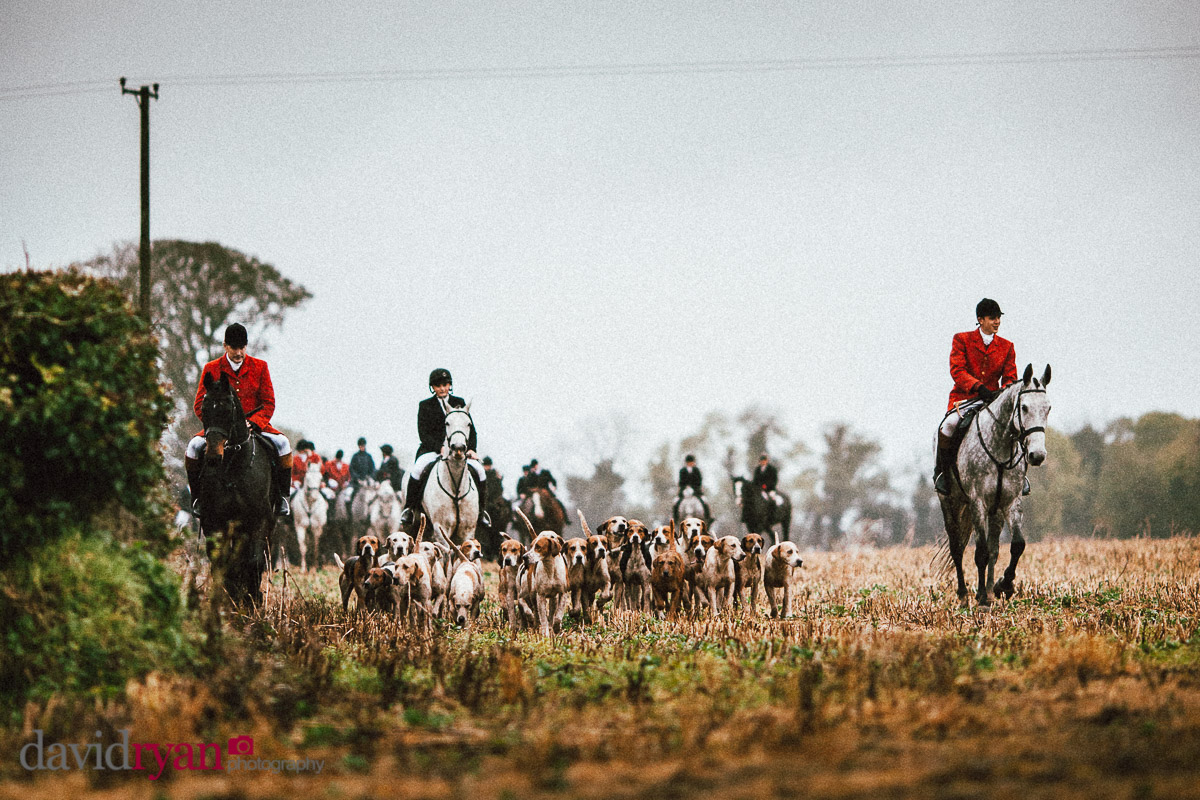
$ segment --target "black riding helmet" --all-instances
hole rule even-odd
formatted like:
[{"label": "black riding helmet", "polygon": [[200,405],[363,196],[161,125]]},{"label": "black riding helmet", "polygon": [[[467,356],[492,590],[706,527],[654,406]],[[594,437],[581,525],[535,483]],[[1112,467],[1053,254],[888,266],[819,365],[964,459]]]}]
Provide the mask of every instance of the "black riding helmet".
[{"label": "black riding helmet", "polygon": [[977,318],[988,317],[1000,317],[1003,313],[995,300],[988,298],[984,298],[977,304],[976,311]]},{"label": "black riding helmet", "polygon": [[437,368],[430,373],[429,380],[429,386],[434,386],[446,383],[453,383],[451,374],[447,369],[441,368]]},{"label": "black riding helmet", "polygon": [[224,343],[236,349],[246,347],[248,340],[248,336],[246,328],[241,323],[233,323],[226,327],[224,335]]}]

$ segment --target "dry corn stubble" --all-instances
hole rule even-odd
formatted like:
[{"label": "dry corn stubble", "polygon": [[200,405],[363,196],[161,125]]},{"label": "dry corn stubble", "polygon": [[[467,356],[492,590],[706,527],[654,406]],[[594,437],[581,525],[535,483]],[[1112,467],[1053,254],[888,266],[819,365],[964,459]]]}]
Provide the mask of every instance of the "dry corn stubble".
[{"label": "dry corn stubble", "polygon": [[[795,583],[794,619],[778,621],[746,607],[724,618],[665,621],[638,613],[614,612],[594,627],[569,624],[562,636],[510,635],[495,602],[495,569],[489,570],[489,598],[470,632],[439,625],[432,634],[408,630],[386,616],[341,612],[333,570],[297,577],[295,589],[273,591],[270,607],[225,623],[221,659],[194,676],[153,676],[130,688],[123,701],[87,710],[73,729],[68,698],[26,710],[27,730],[51,719],[62,741],[79,740],[98,719],[140,727],[150,735],[205,742],[250,732],[275,757],[320,757],[329,765],[320,776],[288,779],[287,787],[355,794],[405,784],[384,775],[418,780],[425,796],[559,796],[650,797],[666,793],[740,795],[778,793],[802,780],[809,796],[852,797],[914,791],[943,797],[975,793],[1059,796],[1156,794],[1200,777],[1200,641],[1197,636],[1200,540],[1181,536],[1169,540],[1039,542],[1026,550],[1014,599],[986,608],[960,608],[951,579],[930,568],[930,549],[808,554]],[[215,776],[178,773],[156,788],[180,794],[206,794]],[[285,784],[239,776],[226,788],[250,796],[268,796]],[[47,794],[79,776],[39,778]],[[23,738],[15,729],[4,740],[14,754]],[[23,779],[12,759],[4,769],[7,779]]]}]

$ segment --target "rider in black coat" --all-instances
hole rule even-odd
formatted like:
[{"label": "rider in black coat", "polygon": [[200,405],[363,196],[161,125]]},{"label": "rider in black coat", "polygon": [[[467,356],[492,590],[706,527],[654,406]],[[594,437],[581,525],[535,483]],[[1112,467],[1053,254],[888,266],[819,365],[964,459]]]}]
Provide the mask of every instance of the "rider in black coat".
[{"label": "rider in black coat", "polygon": [[524,487],[526,493],[539,488],[547,490],[553,499],[559,505],[565,525],[571,525],[572,523],[562,502],[556,495],[557,483],[551,472],[540,468],[537,459],[532,459],[530,463],[530,471],[526,477]]},{"label": "rider in black coat", "polygon": [[[439,367],[431,372],[429,378],[429,387],[434,396],[419,402],[417,424],[420,443],[413,466],[410,470],[405,505],[400,522],[411,529],[421,504],[430,467],[438,459],[427,457],[435,453],[445,456],[444,447],[446,433],[445,422],[448,411],[455,408],[465,408],[467,403],[461,398],[451,394],[452,378],[448,370]],[[480,525],[491,526],[490,518],[483,506],[486,495],[482,465],[477,460],[477,431],[472,419],[467,445],[468,471],[475,483],[480,502],[479,521]]]},{"label": "rider in black coat", "polygon": [[778,481],[778,473],[777,469],[773,464],[769,463],[769,456],[763,452],[760,456],[758,465],[754,471],[752,481],[754,485],[771,494],[774,496]]},{"label": "rider in black coat", "polygon": [[685,457],[685,465],[679,470],[678,489],[677,498],[672,509],[672,518],[677,517],[679,505],[683,497],[685,488],[689,487],[693,489],[694,496],[698,498],[703,506],[706,518],[710,518],[711,514],[707,503],[702,496],[702,473],[696,465],[696,458],[690,454]]}]

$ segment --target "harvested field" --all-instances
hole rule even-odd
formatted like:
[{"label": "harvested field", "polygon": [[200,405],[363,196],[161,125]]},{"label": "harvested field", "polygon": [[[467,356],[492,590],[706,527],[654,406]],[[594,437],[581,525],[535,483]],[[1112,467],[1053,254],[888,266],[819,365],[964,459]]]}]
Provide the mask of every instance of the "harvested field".
[{"label": "harvested field", "polygon": [[[196,621],[213,629],[197,676],[152,675],[117,700],[92,703],[56,701],[27,708],[22,730],[5,730],[2,796],[26,799],[90,793],[119,797],[478,797],[482,798],[861,797],[1183,797],[1200,795],[1200,538],[1065,541],[1032,544],[1021,563],[1016,597],[988,608],[959,607],[951,578],[932,567],[933,549],[896,549],[843,553],[805,553],[795,619],[774,622],[744,608],[735,618],[671,622],[619,611],[592,628],[571,621],[561,638],[508,633],[495,602],[495,567],[488,565],[489,595],[477,627],[465,632],[440,624],[429,636],[402,629],[389,617],[341,612],[334,569],[275,583],[262,612]],[[166,770],[152,782],[146,773],[81,769],[27,773],[16,756],[37,729],[51,742],[93,742],[95,732],[123,729],[142,742],[218,742],[251,735],[257,759],[321,762],[321,772]]]}]

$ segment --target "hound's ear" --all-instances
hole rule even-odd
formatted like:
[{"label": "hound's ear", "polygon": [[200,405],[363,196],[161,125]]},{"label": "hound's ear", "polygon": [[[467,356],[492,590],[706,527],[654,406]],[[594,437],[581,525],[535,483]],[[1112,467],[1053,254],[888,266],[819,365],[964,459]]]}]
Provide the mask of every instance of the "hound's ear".
[{"label": "hound's ear", "polygon": [[1022,381],[1024,385],[1028,386],[1032,380],[1033,374],[1033,370],[1031,362],[1027,366],[1023,374]]},{"label": "hound's ear", "polygon": [[203,378],[203,384],[206,390],[210,389],[214,382],[213,378],[211,373],[205,372]]},{"label": "hound's ear", "polygon": [[503,539],[508,540],[512,540],[512,537],[506,532],[508,531],[500,531],[499,534],[502,538]]},{"label": "hound's ear", "polygon": [[1051,379],[1051,366],[1047,364],[1044,371],[1041,381],[1043,387],[1047,386]]}]

